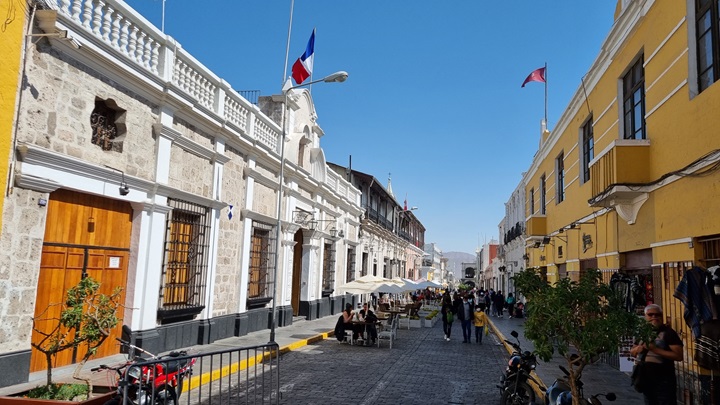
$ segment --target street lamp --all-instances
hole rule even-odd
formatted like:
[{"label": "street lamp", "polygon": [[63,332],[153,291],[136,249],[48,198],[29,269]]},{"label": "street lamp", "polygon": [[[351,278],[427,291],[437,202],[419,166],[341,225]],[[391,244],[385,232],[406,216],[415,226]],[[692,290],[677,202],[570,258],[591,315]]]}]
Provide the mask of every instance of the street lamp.
[{"label": "street lamp", "polygon": [[280,160],[279,183],[277,202],[276,246],[274,262],[273,277],[273,286],[271,318],[270,344],[275,344],[276,312],[278,272],[280,256],[281,242],[282,210],[282,198],[285,157],[285,143],[287,135],[286,124],[288,92],[292,90],[321,82],[330,83],[343,82],[347,79],[348,73],[344,71],[338,71],[323,78],[294,86],[289,86],[291,83],[289,78],[285,83],[282,89],[283,100],[282,113],[282,127],[280,147]]}]

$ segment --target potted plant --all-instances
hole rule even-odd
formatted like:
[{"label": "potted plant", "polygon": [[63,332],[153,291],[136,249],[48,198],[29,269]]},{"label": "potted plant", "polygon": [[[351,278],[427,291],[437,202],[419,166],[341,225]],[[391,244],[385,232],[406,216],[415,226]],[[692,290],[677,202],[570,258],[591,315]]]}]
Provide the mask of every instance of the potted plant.
[{"label": "potted plant", "polygon": [[556,351],[566,360],[574,405],[580,404],[576,379],[586,365],[592,362],[601,352],[617,353],[622,339],[628,336],[650,337],[649,326],[633,313],[626,310],[620,296],[606,284],[602,283],[600,270],[588,270],[582,273],[578,282],[566,278],[562,279],[553,286],[549,285],[539,274],[537,270],[527,269],[512,278],[516,287],[527,299],[530,304],[525,325],[525,336],[533,342],[536,354],[544,361],[549,361]]},{"label": "potted plant", "polygon": [[[79,283],[67,291],[64,303],[52,304],[33,320],[33,329],[42,336],[40,340],[31,344],[33,348],[44,354],[47,364],[47,373],[46,384],[29,391],[21,396],[3,398],[4,403],[47,404],[49,400],[67,401],[74,400],[82,404],[101,404],[109,399],[109,394],[92,398],[93,388],[91,379],[79,374],[89,358],[93,356],[99,347],[107,338],[120,321],[116,315],[120,303],[121,289],[117,287],[110,296],[98,292],[100,284],[91,277],[84,277]],[[53,359],[58,353],[70,349],[86,349],[73,374],[73,378],[84,383],[78,384],[57,384],[53,382],[52,373]],[[58,317],[54,318],[47,315],[49,308],[60,305],[61,309]],[[50,329],[41,330],[36,324],[41,321],[49,321],[52,325]]]},{"label": "potted plant", "polygon": [[425,326],[428,327],[433,327],[435,324],[437,320],[437,315],[440,311],[434,310],[425,316]]}]

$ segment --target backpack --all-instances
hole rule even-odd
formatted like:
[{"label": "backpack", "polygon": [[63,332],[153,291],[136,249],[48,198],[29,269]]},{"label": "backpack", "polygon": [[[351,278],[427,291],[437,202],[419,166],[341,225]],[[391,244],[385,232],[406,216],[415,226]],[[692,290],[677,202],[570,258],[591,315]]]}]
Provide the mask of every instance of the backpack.
[{"label": "backpack", "polygon": [[452,323],[454,320],[454,316],[452,312],[453,311],[447,310],[446,315],[446,319],[447,323]]},{"label": "backpack", "polygon": [[513,305],[515,302],[515,298],[513,297],[509,297],[506,299],[506,303],[510,305]]}]

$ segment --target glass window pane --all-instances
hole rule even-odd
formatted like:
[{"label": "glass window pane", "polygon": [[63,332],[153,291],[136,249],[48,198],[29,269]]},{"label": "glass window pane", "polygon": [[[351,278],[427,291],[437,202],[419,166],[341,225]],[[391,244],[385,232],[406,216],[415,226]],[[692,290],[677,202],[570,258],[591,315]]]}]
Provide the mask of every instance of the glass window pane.
[{"label": "glass window pane", "polygon": [[701,72],[705,70],[712,65],[713,57],[712,42],[712,38],[710,34],[708,34],[698,39],[698,68]]}]

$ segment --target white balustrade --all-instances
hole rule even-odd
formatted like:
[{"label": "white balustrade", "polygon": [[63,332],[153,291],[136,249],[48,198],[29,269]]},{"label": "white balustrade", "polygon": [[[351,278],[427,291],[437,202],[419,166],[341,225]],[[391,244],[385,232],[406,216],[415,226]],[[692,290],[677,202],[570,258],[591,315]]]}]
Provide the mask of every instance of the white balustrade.
[{"label": "white balustrade", "polygon": [[276,152],[279,152],[278,147],[278,132],[273,130],[267,123],[261,120],[256,120],[254,128],[254,138],[260,142],[266,145]]},{"label": "white balustrade", "polygon": [[[225,89],[224,97],[220,90],[220,79],[162,32],[124,2],[116,0],[49,0],[49,3],[54,3],[58,10],[58,20],[77,31],[83,31],[122,55],[131,63],[136,64],[165,82],[170,82],[188,95],[200,105],[236,126],[246,135],[265,145],[272,150],[279,153],[280,127],[261,113],[235,91],[230,88]],[[165,69],[162,64],[172,65]],[[255,115],[254,120],[250,120],[250,115]]]},{"label": "white balustrade", "polygon": [[232,94],[226,93],[225,100],[225,112],[224,110],[225,119],[231,123],[244,130],[246,130],[248,116],[250,111],[242,105],[239,99],[235,98]]}]

